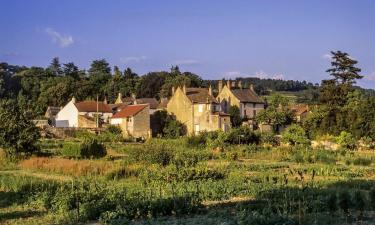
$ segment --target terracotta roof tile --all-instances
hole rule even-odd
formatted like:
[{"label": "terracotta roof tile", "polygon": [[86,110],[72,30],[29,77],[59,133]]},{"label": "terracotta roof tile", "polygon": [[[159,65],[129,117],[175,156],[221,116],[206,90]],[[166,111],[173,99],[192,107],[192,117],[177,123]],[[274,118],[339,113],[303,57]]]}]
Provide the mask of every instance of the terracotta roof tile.
[{"label": "terracotta roof tile", "polygon": [[125,107],[119,112],[115,114],[112,118],[123,118],[130,117],[135,115],[141,111],[148,106],[144,104],[140,105],[129,105]]},{"label": "terracotta roof tile", "polygon": [[112,113],[112,111],[109,105],[102,102],[90,101],[84,101],[82,102],[78,102],[74,104],[80,113],[81,112],[98,112],[96,111],[103,113]]}]

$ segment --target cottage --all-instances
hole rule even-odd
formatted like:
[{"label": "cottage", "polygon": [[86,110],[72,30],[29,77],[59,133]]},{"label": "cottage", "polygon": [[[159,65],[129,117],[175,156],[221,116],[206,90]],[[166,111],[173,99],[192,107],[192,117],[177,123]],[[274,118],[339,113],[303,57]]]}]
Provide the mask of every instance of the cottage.
[{"label": "cottage", "polygon": [[45,113],[45,118],[49,120],[51,126],[55,126],[55,119],[57,115],[61,108],[60,107],[48,106],[48,107]]},{"label": "cottage", "polygon": [[203,88],[187,88],[184,84],[183,88],[178,87],[176,90],[172,87],[172,96],[167,104],[167,112],[173,115],[178,120],[186,126],[187,132],[189,134],[195,134],[201,131],[211,131],[220,130],[227,131],[231,126],[230,122],[230,118],[228,114],[222,112],[220,105],[217,101],[213,96],[211,86],[209,89]]},{"label": "cottage", "polygon": [[121,93],[119,93],[117,98],[115,102],[115,105],[130,105],[145,104],[149,104],[149,112],[151,116],[155,111],[156,111],[159,104],[158,100],[155,98],[136,98],[135,94],[132,94],[132,96],[123,98]]},{"label": "cottage", "polygon": [[309,107],[308,105],[302,104],[295,104],[297,105],[292,105],[290,108],[293,114],[296,121],[299,122],[303,122],[309,113],[310,112]]},{"label": "cottage", "polygon": [[228,113],[229,108],[232,106],[237,106],[240,110],[240,114],[241,118],[248,119],[253,119],[259,112],[265,108],[265,103],[255,92],[252,85],[250,85],[250,88],[242,88],[242,82],[238,80],[238,86],[236,86],[236,83],[228,80],[226,85],[223,85],[223,81],[221,80],[217,83],[219,83],[219,93],[216,99],[220,104],[222,108],[223,112]]},{"label": "cottage", "polygon": [[112,111],[111,107],[107,104],[103,102],[93,101],[88,101],[76,102],[76,99],[73,97],[71,101],[60,110],[57,114],[55,119],[56,121],[56,127],[65,127],[88,128],[95,128],[99,127],[104,123],[108,123],[111,116],[112,118]]},{"label": "cottage", "polygon": [[136,105],[129,105],[125,107],[114,115],[109,122],[113,125],[118,125],[121,129],[125,137],[147,138],[151,136],[150,128],[150,124],[149,105],[147,104],[140,104]]}]

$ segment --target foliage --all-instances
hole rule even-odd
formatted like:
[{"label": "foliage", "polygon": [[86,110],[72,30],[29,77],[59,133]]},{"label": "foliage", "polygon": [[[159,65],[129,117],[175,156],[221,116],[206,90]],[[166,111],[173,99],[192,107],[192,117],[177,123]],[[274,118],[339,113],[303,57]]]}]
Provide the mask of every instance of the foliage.
[{"label": "foliage", "polygon": [[260,133],[252,131],[249,127],[245,126],[242,126],[238,128],[234,128],[230,130],[226,137],[225,142],[232,144],[259,144],[260,140]]},{"label": "foliage", "polygon": [[343,130],[337,138],[337,142],[342,148],[350,150],[354,150],[356,148],[357,144],[357,142],[351,133],[344,131]]},{"label": "foliage", "polygon": [[164,136],[168,138],[177,138],[185,134],[186,132],[184,125],[180,122],[176,120],[172,119],[168,119],[166,123],[164,128],[163,129]]},{"label": "foliage", "polygon": [[263,110],[256,115],[256,121],[259,123],[263,123],[272,125],[273,129],[274,132],[278,132],[280,127],[283,126],[291,124],[293,120],[293,116],[291,111],[288,106],[289,102],[287,98],[283,96],[276,94],[277,95],[272,95],[268,101],[268,107],[264,110]]},{"label": "foliage", "polygon": [[242,122],[242,120],[240,114],[240,109],[236,106],[230,106],[228,110],[228,113],[230,116],[231,123],[233,127],[237,127],[241,126]]},{"label": "foliage", "polygon": [[29,154],[34,152],[37,150],[36,143],[40,136],[38,128],[34,125],[27,115],[27,112],[22,112],[22,110],[14,100],[0,100],[0,147],[4,149],[7,157],[11,158],[16,157],[22,154]]},{"label": "foliage", "polygon": [[304,129],[300,126],[296,124],[293,124],[287,128],[282,134],[282,138],[283,142],[288,143],[292,145],[306,145],[310,143],[310,142],[305,133]]},{"label": "foliage", "polygon": [[108,125],[106,128],[107,131],[112,134],[118,135],[122,134],[122,131],[120,127],[115,125]]},{"label": "foliage", "polygon": [[104,145],[99,143],[96,139],[87,139],[80,143],[65,143],[61,151],[61,154],[66,157],[71,158],[76,158],[80,159],[85,158],[99,158],[103,157],[107,154],[106,149]]}]

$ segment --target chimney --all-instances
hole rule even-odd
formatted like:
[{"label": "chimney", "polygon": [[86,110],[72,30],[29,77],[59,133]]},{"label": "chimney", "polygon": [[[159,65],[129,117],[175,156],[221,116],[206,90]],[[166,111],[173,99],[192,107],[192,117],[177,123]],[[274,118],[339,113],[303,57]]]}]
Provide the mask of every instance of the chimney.
[{"label": "chimney", "polygon": [[208,90],[209,95],[213,96],[212,89],[212,87],[210,83]]},{"label": "chimney", "polygon": [[73,96],[71,100],[72,103],[76,103],[76,98]]},{"label": "chimney", "polygon": [[228,89],[231,89],[231,80],[227,80],[227,85]]},{"label": "chimney", "polygon": [[238,86],[241,90],[242,88],[242,80],[239,80],[238,82]]},{"label": "chimney", "polygon": [[108,104],[107,97],[105,96],[103,103],[106,104]]},{"label": "chimney", "polygon": [[122,94],[120,93],[118,93],[118,96],[115,102],[116,104],[121,103],[122,103]]},{"label": "chimney", "polygon": [[223,87],[223,80],[219,80],[218,83],[218,92],[220,93]]},{"label": "chimney", "polygon": [[175,91],[175,87],[173,85],[172,87],[172,95],[174,95]]},{"label": "chimney", "polygon": [[136,99],[136,94],[134,93],[132,93],[131,96],[133,99],[134,102]]},{"label": "chimney", "polygon": [[250,90],[254,92],[255,92],[254,89],[254,87],[252,83],[250,86]]},{"label": "chimney", "polygon": [[183,93],[186,94],[186,85],[184,83],[183,88]]},{"label": "chimney", "polygon": [[231,83],[233,89],[236,88],[236,80],[235,80],[232,82]]}]

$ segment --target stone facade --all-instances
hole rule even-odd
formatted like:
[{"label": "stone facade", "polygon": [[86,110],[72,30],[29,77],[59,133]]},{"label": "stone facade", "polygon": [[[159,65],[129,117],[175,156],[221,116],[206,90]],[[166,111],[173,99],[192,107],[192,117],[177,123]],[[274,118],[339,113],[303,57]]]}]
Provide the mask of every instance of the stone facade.
[{"label": "stone facade", "polygon": [[198,133],[201,131],[211,131],[222,130],[227,131],[230,127],[230,120],[229,115],[225,114],[221,112],[220,105],[216,101],[210,94],[210,90],[200,88],[188,89],[179,87],[175,90],[173,90],[173,95],[169,101],[167,105],[167,112],[175,117],[179,121],[185,125],[188,134],[190,135]]},{"label": "stone facade", "polygon": [[232,106],[237,106],[240,110],[240,114],[241,118],[253,119],[259,112],[265,108],[265,103],[262,99],[257,96],[252,87],[248,89],[242,88],[242,85],[238,85],[239,87],[228,81],[226,85],[223,85],[222,81],[219,81],[219,88],[220,92],[216,98],[220,104],[222,108],[223,112],[228,113],[229,108]]}]

